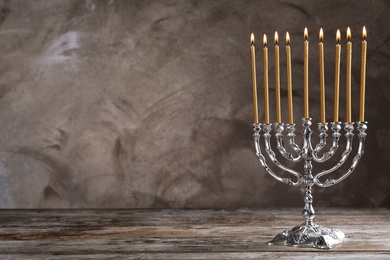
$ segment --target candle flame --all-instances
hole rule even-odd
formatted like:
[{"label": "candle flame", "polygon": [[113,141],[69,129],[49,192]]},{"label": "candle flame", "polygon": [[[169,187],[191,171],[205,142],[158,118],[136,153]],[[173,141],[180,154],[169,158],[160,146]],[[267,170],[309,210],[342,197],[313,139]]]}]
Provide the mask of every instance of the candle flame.
[{"label": "candle flame", "polygon": [[266,34],[264,34],[263,39],[263,44],[265,48],[267,45],[267,38]]},{"label": "candle flame", "polygon": [[254,35],[252,32],[251,35],[250,39],[251,45],[254,45],[255,39]]},{"label": "candle flame", "polygon": [[274,37],[275,45],[278,45],[278,34],[276,30],[275,33]]},{"label": "candle flame", "polygon": [[367,34],[365,26],[363,26],[363,40],[366,40],[367,38]]},{"label": "candle flame", "polygon": [[307,40],[308,40],[308,31],[307,27],[305,27],[304,32],[304,39]]},{"label": "candle flame", "polygon": [[341,34],[339,28],[336,33],[336,40],[337,44],[339,44],[341,39]]},{"label": "candle flame", "polygon": [[286,45],[290,45],[290,37],[288,32],[286,32]]},{"label": "candle flame", "polygon": [[347,29],[347,40],[348,42],[351,41],[351,31],[349,26]]},{"label": "candle flame", "polygon": [[323,40],[323,36],[324,38],[323,34],[323,30],[321,27],[319,34],[319,41],[322,42]]}]

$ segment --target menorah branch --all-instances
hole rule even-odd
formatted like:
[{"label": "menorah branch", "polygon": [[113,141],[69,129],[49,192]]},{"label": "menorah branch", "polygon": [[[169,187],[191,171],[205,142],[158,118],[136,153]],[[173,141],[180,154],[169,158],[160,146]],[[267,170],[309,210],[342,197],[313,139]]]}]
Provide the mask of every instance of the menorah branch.
[{"label": "menorah branch", "polygon": [[[331,125],[331,130],[333,131],[332,138],[333,140],[332,145],[328,152],[325,152],[320,158],[318,155],[318,150],[315,150],[313,153],[313,157],[316,162],[320,162],[321,163],[326,161],[330,159],[335,153],[337,151],[338,145],[339,140],[341,135],[339,132],[341,129],[341,123],[339,122],[332,122]],[[325,131],[324,130],[319,127],[320,132],[321,131]],[[320,133],[320,137],[321,139],[321,135]],[[326,134],[325,139],[327,136]],[[327,130],[326,128],[325,132]]]},{"label": "menorah branch", "polygon": [[[299,162],[302,158],[299,147],[296,145],[294,139],[295,135],[293,132],[289,132],[288,136],[290,141],[290,145],[293,147],[297,147],[299,152],[298,156],[294,157],[291,153],[287,152],[284,146],[283,139],[283,133],[282,133],[284,129],[283,124],[275,124],[274,128],[276,133],[275,135],[277,142],[277,148],[283,157],[290,161],[295,162]],[[287,130],[291,131],[292,128],[287,126]],[[294,130],[295,132],[295,127]]]},{"label": "menorah branch", "polygon": [[[328,187],[336,184],[342,181],[350,175],[356,167],[364,152],[365,139],[367,134],[365,132],[367,129],[367,122],[358,122],[358,131],[359,145],[357,150],[357,154],[355,155],[353,159],[350,167],[336,179],[326,179],[325,182],[320,182],[319,178],[334,171],[333,169],[326,170],[321,172],[315,176],[314,181],[317,186],[324,187]],[[338,169],[346,160],[346,156],[347,158],[349,153],[352,149],[352,144],[350,144],[348,154],[342,158],[339,163],[332,167]],[[352,134],[353,126],[348,126],[348,137],[350,137],[352,142],[353,132]]]},{"label": "menorah branch", "polygon": [[287,124],[286,129],[287,133],[287,139],[288,137],[290,147],[298,154],[298,158],[296,159],[297,161],[302,159],[301,153],[301,149],[299,147],[295,142],[295,124]]},{"label": "menorah branch", "polygon": [[313,151],[313,155],[318,153],[318,152],[322,150],[322,149],[326,144],[327,143],[326,140],[328,136],[327,132],[328,130],[328,128],[327,123],[318,123],[318,128],[320,141],[319,143]]},{"label": "menorah branch", "polygon": [[[261,164],[266,171],[273,177],[277,180],[285,184],[287,184],[293,186],[299,186],[301,183],[302,176],[298,172],[288,168],[277,161],[273,152],[269,150],[270,149],[269,138],[266,146],[268,146],[268,147],[268,151],[266,147],[267,152],[274,164],[278,166],[279,168],[288,172],[294,176],[296,177],[296,181],[293,181],[289,178],[281,177],[279,176],[267,165],[266,160],[261,151],[260,144],[260,138],[261,124],[254,124],[253,126],[254,132],[254,136],[253,134],[255,144],[256,154]],[[264,135],[265,140],[270,137],[269,130],[270,132],[270,125],[264,125],[268,132],[267,131]]]}]

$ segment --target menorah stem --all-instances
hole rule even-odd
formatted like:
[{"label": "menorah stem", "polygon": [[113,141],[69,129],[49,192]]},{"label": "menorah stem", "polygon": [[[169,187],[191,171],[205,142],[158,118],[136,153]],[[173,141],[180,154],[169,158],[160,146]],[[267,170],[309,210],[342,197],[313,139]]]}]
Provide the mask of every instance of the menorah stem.
[{"label": "menorah stem", "polygon": [[304,198],[305,206],[302,214],[305,219],[306,225],[312,225],[315,216],[315,212],[312,204],[313,200],[312,192],[312,187],[314,183],[313,179],[312,170],[313,167],[311,161],[313,158],[313,150],[311,142],[311,136],[312,132],[310,128],[311,124],[311,118],[303,118],[303,132],[302,130],[304,140],[303,149],[304,152],[303,157],[305,161],[304,166],[304,182],[306,189]]},{"label": "menorah stem", "polygon": [[313,200],[312,191],[312,187],[314,183],[313,181],[312,168],[312,164],[310,159],[305,159],[304,170],[305,173],[304,178],[304,183],[306,187],[305,192],[304,199],[305,205],[303,210],[302,215],[305,219],[305,225],[310,226],[314,225],[313,224],[313,220],[315,217],[315,211],[313,205],[312,206]]},{"label": "menorah stem", "polygon": [[310,226],[314,225],[313,224],[313,220],[315,217],[315,211],[312,203],[313,203],[312,189],[312,185],[306,185],[306,188],[304,198],[305,205],[303,210],[302,215],[305,219],[305,225]]}]

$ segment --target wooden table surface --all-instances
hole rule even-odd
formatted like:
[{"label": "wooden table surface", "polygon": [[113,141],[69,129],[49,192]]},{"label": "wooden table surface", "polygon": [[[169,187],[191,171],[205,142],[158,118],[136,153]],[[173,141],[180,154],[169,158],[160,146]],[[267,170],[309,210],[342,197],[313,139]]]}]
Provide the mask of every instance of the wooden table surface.
[{"label": "wooden table surface", "polygon": [[317,209],[316,223],[329,227],[337,228],[345,232],[347,237],[344,243],[328,250],[282,246],[269,246],[265,243],[279,232],[303,222],[300,209],[246,209],[224,210],[59,210],[0,210],[0,259],[277,259],[390,259],[390,210],[383,209],[345,210],[346,209]]}]

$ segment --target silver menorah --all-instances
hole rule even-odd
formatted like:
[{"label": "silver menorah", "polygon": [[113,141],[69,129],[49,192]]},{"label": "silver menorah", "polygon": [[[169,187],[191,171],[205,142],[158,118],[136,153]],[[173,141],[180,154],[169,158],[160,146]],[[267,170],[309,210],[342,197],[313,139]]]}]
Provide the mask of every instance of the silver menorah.
[{"label": "silver menorah", "polygon": [[[339,146],[339,142],[341,135],[341,122],[334,122],[330,123],[332,132],[332,144],[328,151],[319,156],[319,153],[326,145],[328,134],[328,123],[318,123],[319,139],[319,143],[313,148],[311,139],[312,131],[310,128],[312,124],[311,118],[302,118],[303,131],[302,129],[303,144],[301,149],[295,142],[295,124],[286,124],[286,130],[289,145],[296,154],[295,158],[292,153],[286,151],[283,141],[284,124],[273,124],[277,146],[277,149],[286,160],[293,162],[304,160],[304,165],[303,174],[284,165],[276,159],[276,155],[271,146],[271,138],[272,124],[253,124],[254,133],[253,136],[257,155],[261,164],[268,173],[277,180],[285,184],[293,186],[305,185],[304,206],[302,214],[305,219],[304,223],[293,228],[284,231],[276,236],[268,243],[269,245],[278,244],[301,246],[309,246],[319,248],[332,248],[334,245],[342,243],[345,236],[343,232],[339,230],[331,228],[326,228],[313,223],[315,216],[315,212],[313,205],[312,186],[327,187],[334,185],[342,181],[350,175],[356,167],[364,152],[364,148],[367,126],[367,122],[356,122],[357,126],[359,142],[359,146],[350,166],[346,171],[340,174],[337,178],[321,180],[321,178],[339,169],[346,161],[352,151],[354,123],[344,123],[346,144],[345,149],[341,155],[341,159],[333,166],[317,173],[312,173],[312,161],[319,163],[323,163],[330,159],[336,152]],[[262,154],[260,145],[261,129],[263,129],[264,149],[270,160],[279,168],[283,171],[293,175],[293,179],[280,176],[269,167],[266,161],[266,157]]]}]

